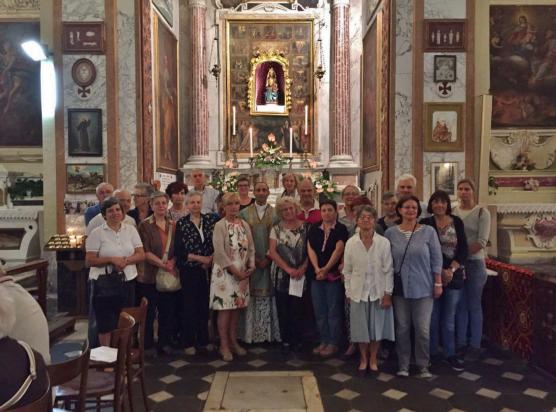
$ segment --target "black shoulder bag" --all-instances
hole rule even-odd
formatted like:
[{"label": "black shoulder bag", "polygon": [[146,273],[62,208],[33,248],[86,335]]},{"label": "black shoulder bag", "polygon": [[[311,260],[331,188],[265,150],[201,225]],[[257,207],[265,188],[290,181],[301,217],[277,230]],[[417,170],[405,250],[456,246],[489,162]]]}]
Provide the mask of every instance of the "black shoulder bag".
[{"label": "black shoulder bag", "polygon": [[394,282],[393,295],[395,296],[399,296],[404,297],[403,284],[401,276],[401,271],[406,255],[408,248],[417,225],[415,225],[413,229],[410,237],[406,246],[402,259],[399,269],[394,273]]},{"label": "black shoulder bag", "polygon": [[105,266],[105,274],[99,276],[95,282],[94,289],[94,293],[96,297],[105,298],[109,298],[121,296],[123,289],[125,280],[125,276],[124,272],[117,271],[113,266],[111,272],[107,271],[109,266]]}]

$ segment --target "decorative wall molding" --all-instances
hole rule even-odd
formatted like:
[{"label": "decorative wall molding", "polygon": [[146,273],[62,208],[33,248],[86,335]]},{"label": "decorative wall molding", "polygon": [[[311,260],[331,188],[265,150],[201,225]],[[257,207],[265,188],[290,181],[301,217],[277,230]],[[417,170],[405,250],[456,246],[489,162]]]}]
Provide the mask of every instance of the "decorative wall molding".
[{"label": "decorative wall molding", "polygon": [[512,130],[496,130],[492,132],[490,144],[490,157],[493,163],[501,170],[545,170],[551,168],[554,164],[556,160],[556,132],[552,130]]},{"label": "decorative wall molding", "polygon": [[556,246],[556,218],[555,220],[551,214],[544,214],[542,215],[532,215],[527,218],[524,227],[529,233],[527,236],[535,245],[538,249],[550,249]]},{"label": "decorative wall molding", "polygon": [[16,16],[25,15],[36,15],[36,17],[39,17],[40,9],[40,0],[0,0],[0,15],[12,15]]},{"label": "decorative wall molding", "polygon": [[550,203],[545,204],[521,204],[501,205],[497,205],[497,214],[503,214],[501,215],[512,214],[531,214],[552,213],[556,213],[556,204]]}]

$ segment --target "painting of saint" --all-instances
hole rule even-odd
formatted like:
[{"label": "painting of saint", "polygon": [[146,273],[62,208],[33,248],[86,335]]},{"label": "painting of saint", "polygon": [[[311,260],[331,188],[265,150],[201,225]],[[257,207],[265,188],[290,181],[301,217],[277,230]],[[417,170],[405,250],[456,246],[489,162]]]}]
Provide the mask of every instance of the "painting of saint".
[{"label": "painting of saint", "polygon": [[102,156],[103,152],[102,135],[102,111],[99,109],[68,109],[68,152],[69,156]]},{"label": "painting of saint", "polygon": [[505,6],[490,6],[490,91],[493,96],[492,127],[556,127],[556,24],[556,6],[531,6],[503,5]]},{"label": "painting of saint", "polygon": [[436,143],[451,143],[456,141],[457,137],[457,113],[452,111],[434,111],[432,120],[434,125],[432,132],[431,140]]},{"label": "painting of saint", "polygon": [[40,90],[40,63],[35,62],[25,55],[21,47],[21,43],[28,40],[40,40],[39,23],[23,22],[0,22],[0,146],[10,146],[15,147],[20,146],[42,146],[42,124]]},{"label": "painting of saint", "polygon": [[172,32],[156,19],[156,58],[155,77],[156,113],[156,146],[157,170],[162,171],[176,172],[178,168],[179,157],[178,142],[179,131],[178,127],[177,56],[177,41]]}]

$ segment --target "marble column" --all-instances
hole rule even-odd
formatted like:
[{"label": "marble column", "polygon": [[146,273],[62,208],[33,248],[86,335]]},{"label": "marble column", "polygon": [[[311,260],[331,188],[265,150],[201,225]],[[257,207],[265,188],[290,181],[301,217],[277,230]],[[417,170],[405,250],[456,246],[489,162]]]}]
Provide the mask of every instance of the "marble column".
[{"label": "marble column", "polygon": [[350,78],[350,49],[349,26],[349,0],[333,0],[331,8],[331,38],[330,42],[331,54],[330,119],[331,155],[329,167],[346,166],[353,166],[353,160],[351,143]]},{"label": "marble column", "polygon": [[191,154],[187,161],[187,165],[196,166],[210,165],[209,150],[208,121],[208,107],[207,76],[205,18],[207,7],[205,0],[189,0],[189,6],[190,10],[191,68],[192,75],[191,96],[192,106],[191,130],[190,141],[186,143],[191,145]]}]

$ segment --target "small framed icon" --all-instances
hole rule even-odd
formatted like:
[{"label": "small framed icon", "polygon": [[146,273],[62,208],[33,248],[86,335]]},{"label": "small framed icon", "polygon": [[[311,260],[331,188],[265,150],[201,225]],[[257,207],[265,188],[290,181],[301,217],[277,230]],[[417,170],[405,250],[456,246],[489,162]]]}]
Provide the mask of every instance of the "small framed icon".
[{"label": "small framed icon", "polygon": [[87,87],[91,85],[95,81],[96,77],[96,69],[93,62],[90,60],[85,58],[81,58],[74,63],[72,67],[72,78],[75,83],[81,87]]}]

